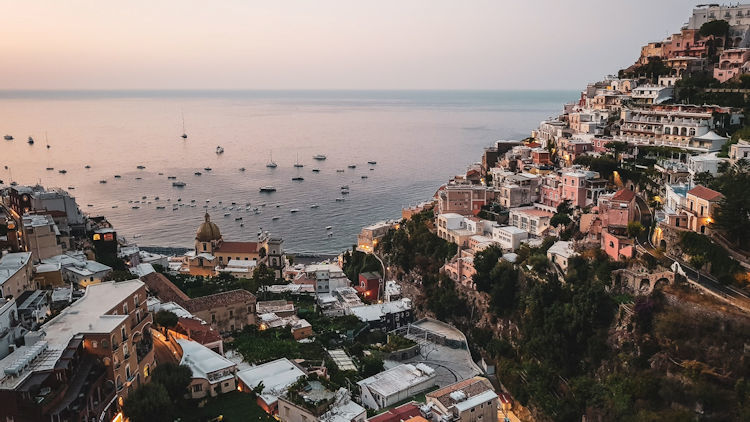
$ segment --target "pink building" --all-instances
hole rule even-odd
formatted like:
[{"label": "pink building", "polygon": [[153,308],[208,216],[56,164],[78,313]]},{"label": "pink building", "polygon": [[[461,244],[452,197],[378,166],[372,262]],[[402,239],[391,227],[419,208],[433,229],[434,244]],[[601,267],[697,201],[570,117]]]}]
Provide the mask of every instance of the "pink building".
[{"label": "pink building", "polygon": [[441,271],[448,275],[454,282],[460,283],[468,287],[474,287],[473,277],[476,272],[473,264],[474,254],[473,250],[459,250],[458,254],[450,261],[445,264],[441,269]]},{"label": "pink building", "polygon": [[750,61],[750,48],[735,48],[722,51],[720,56],[718,66],[714,68],[713,73],[714,78],[723,83],[724,82],[739,74],[743,73],[743,66]]},{"label": "pink building", "polygon": [[627,238],[627,226],[629,222],[635,221],[636,209],[635,196],[634,192],[626,189],[622,189],[614,194],[611,198],[600,200],[600,211],[602,219],[601,248],[613,259],[618,260],[634,256],[635,249],[633,239]]},{"label": "pink building", "polygon": [[611,138],[600,137],[596,137],[592,139],[592,151],[603,154],[609,152],[606,145],[614,140]]},{"label": "pink building", "polygon": [[556,174],[549,174],[543,178],[540,187],[540,203],[547,206],[556,207],[563,201],[562,194],[562,179]]}]

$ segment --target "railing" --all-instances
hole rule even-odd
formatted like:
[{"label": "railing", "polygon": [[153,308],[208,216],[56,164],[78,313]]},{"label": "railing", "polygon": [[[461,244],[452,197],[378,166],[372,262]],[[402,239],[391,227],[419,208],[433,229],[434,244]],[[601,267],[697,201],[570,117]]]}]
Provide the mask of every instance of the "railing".
[{"label": "railing", "polygon": [[119,392],[123,390],[124,386],[123,384],[118,384],[116,388],[116,391]]}]

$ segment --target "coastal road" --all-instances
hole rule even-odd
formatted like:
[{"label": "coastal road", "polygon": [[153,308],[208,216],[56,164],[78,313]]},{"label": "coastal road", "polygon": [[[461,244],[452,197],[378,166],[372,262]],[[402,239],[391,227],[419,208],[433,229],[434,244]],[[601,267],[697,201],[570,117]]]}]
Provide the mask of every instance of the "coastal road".
[{"label": "coastal road", "polygon": [[[726,301],[750,313],[750,296],[739,290],[721,283],[714,277],[696,270],[687,263],[673,256],[667,255],[663,255],[672,262],[671,266],[677,263],[690,283],[697,284],[716,296],[722,298]],[[638,241],[637,250],[642,253],[646,253],[656,258],[653,252],[653,246],[647,248]]]},{"label": "coastal road", "polygon": [[173,363],[179,363],[179,361],[176,352],[167,341],[162,338],[164,337],[156,333],[152,336],[154,344],[154,352],[157,364],[161,364],[170,362]]}]

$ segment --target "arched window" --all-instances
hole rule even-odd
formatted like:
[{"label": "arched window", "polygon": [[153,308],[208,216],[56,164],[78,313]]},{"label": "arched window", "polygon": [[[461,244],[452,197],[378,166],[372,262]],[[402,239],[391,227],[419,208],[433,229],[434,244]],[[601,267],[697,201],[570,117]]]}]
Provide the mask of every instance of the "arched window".
[{"label": "arched window", "polygon": [[664,132],[666,135],[670,135],[671,133],[671,128],[669,127],[665,127]]},{"label": "arched window", "polygon": [[687,136],[687,128],[683,127],[682,127],[680,132],[681,136]]},{"label": "arched window", "polygon": [[696,132],[695,128],[691,128],[689,131],[689,136],[695,136]]}]

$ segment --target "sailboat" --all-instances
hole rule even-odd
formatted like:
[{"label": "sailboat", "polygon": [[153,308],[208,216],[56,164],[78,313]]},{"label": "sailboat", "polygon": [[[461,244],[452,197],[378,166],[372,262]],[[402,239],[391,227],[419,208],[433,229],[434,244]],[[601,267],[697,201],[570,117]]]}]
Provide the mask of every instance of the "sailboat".
[{"label": "sailboat", "polygon": [[273,161],[272,154],[272,150],[270,153],[270,159],[268,163],[267,162],[266,167],[271,168],[275,168],[277,167],[277,163]]},{"label": "sailboat", "polygon": [[181,113],[182,123],[183,133],[181,136],[182,139],[187,139],[188,136],[187,135],[185,130],[185,126],[184,113]]},{"label": "sailboat", "polygon": [[302,168],[304,165],[300,163],[299,164],[298,154],[297,152],[297,156],[296,161],[294,165],[295,168]]}]

